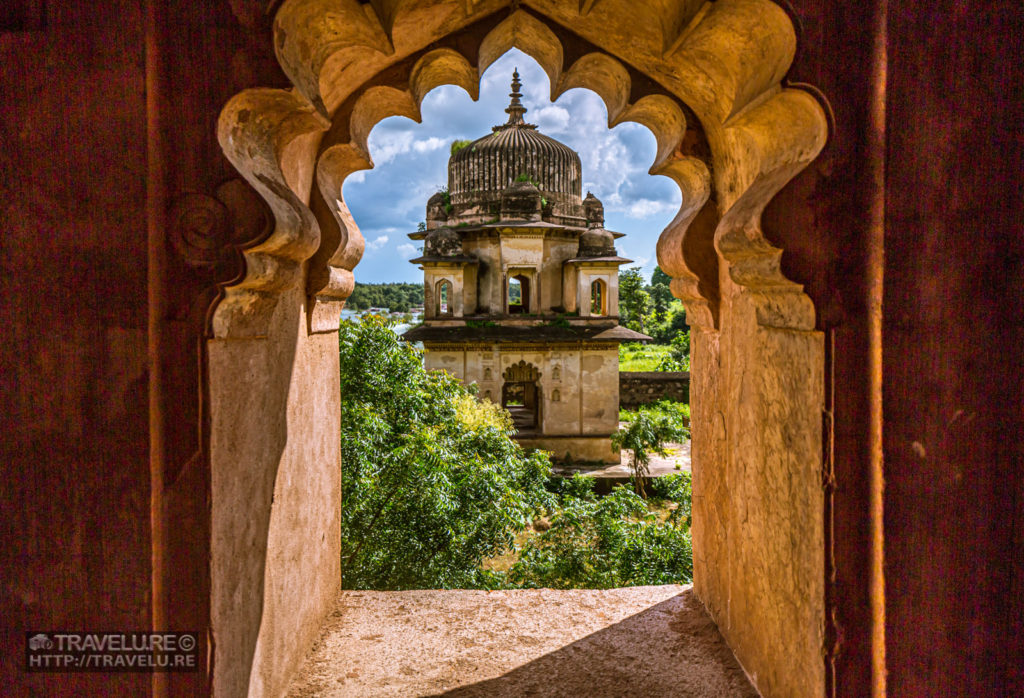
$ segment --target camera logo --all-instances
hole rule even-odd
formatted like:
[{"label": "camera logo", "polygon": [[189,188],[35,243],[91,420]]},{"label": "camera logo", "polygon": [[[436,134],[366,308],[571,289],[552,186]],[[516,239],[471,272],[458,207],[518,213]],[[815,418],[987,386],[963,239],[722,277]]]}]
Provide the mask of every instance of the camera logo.
[{"label": "camera logo", "polygon": [[53,648],[53,642],[45,633],[39,633],[29,639],[29,648],[34,651],[41,650],[48,650]]}]

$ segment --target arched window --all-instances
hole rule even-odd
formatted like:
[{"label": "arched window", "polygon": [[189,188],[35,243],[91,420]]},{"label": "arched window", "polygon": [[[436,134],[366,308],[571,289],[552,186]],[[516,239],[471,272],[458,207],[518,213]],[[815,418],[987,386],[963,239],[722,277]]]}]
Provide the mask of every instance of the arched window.
[{"label": "arched window", "polygon": [[449,280],[445,279],[439,282],[437,287],[436,300],[437,315],[448,315],[452,313],[453,290],[452,284]]},{"label": "arched window", "polygon": [[554,389],[552,393],[552,397],[551,398],[552,402],[560,402],[560,392],[558,389]]},{"label": "arched window", "polygon": [[485,368],[484,373],[484,380],[488,381],[492,380],[492,372],[491,368]]},{"label": "arched window", "polygon": [[552,380],[555,381],[560,381],[560,368],[556,366],[556,367],[553,368],[552,373]]},{"label": "arched window", "polygon": [[530,312],[529,303],[530,295],[529,278],[524,275],[517,275],[508,280],[508,312],[511,314],[525,314]]},{"label": "arched window", "polygon": [[594,280],[591,285],[591,292],[590,315],[606,315],[605,306],[605,283],[601,280]]}]

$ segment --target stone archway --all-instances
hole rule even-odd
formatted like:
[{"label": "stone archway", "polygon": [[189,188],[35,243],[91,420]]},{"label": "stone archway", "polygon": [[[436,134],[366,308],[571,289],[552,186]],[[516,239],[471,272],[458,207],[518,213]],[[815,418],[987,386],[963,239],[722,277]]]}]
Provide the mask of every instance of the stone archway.
[{"label": "stone archway", "polygon": [[503,373],[502,397],[501,405],[512,414],[514,424],[520,433],[536,430],[542,422],[540,386],[540,373],[536,367],[521,359],[517,364],[510,365]]},{"label": "stone archway", "polygon": [[[826,140],[826,114],[810,94],[782,86],[797,44],[789,16],[769,0],[684,1],[632,0],[285,0],[275,19],[275,50],[294,90],[250,89],[233,98],[221,114],[218,137],[226,155],[273,209],[276,228],[266,240],[246,250],[246,278],[228,288],[213,314],[209,378],[213,483],[212,603],[215,689],[229,694],[252,689],[274,692],[302,653],[287,645],[303,645],[341,571],[330,558],[338,485],[331,475],[332,400],[337,399],[336,356],[330,357],[340,307],[354,286],[353,273],[364,243],[341,194],[344,177],[372,166],[366,140],[377,121],[396,114],[416,119],[423,96],[442,83],[460,85],[475,97],[480,73],[513,45],[535,57],[550,77],[553,95],[585,86],[605,99],[611,124],[630,119],[651,128],[659,148],[650,172],[671,177],[682,190],[683,207],[658,241],[658,258],[693,325],[694,586],[739,658],[765,694],[823,694],[824,552],[820,474],[823,350],[810,299],[780,272],[781,253],[760,232],[760,212],[778,190],[817,155]],[[316,590],[299,599],[291,588],[298,573],[284,568],[297,557]],[[256,462],[251,471],[238,474],[239,462]],[[302,524],[318,512],[327,523]]]}]

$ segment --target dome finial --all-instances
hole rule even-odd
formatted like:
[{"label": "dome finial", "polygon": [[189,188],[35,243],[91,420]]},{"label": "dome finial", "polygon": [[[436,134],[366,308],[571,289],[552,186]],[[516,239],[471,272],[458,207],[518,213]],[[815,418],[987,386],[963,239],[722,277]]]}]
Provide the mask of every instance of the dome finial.
[{"label": "dome finial", "polygon": [[523,116],[527,110],[522,104],[520,100],[522,93],[518,92],[522,85],[519,79],[518,68],[514,70],[511,86],[513,91],[510,93],[511,101],[509,107],[505,110],[509,115],[509,119],[506,126],[524,125],[524,121]]}]

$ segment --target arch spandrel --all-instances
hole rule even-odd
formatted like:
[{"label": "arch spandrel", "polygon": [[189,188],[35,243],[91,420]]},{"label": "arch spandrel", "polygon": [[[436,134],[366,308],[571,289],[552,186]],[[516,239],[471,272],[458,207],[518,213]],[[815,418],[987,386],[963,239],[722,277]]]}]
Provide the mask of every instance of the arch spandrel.
[{"label": "arch spandrel", "polygon": [[[304,130],[242,123],[235,99],[221,115],[221,133],[230,132],[251,145],[234,151],[233,162],[270,202],[280,219],[266,249],[273,258],[279,248],[290,261],[300,262],[316,253],[309,272],[309,294],[319,302],[336,306],[323,315],[329,318],[351,290],[351,270],[360,255],[358,233],[340,194],[340,184],[356,168],[353,155],[340,156],[333,150],[340,146],[365,156],[365,139],[373,125],[387,116],[416,112],[427,91],[441,84],[460,84],[475,98],[480,72],[513,45],[536,57],[551,79],[553,93],[577,86],[593,89],[605,100],[612,123],[634,120],[652,129],[659,145],[652,173],[670,176],[683,190],[683,206],[658,243],[659,262],[674,279],[673,290],[688,305],[696,321],[714,327],[717,309],[716,271],[706,258],[714,249],[704,233],[712,204],[720,220],[713,236],[725,259],[762,255],[759,214],[773,194],[817,155],[824,143],[827,125],[822,107],[807,93],[782,88],[781,81],[795,53],[795,34],[787,13],[767,0],[720,0],[708,7],[701,3],[687,4],[688,18],[657,19],[668,10],[661,0],[579,2],[551,0],[440,2],[433,0],[391,0],[366,4],[320,0],[285,0],[275,21],[276,50],[297,91],[247,91],[247,102],[258,102],[276,92],[277,107],[286,100]],[[506,12],[478,43],[461,42],[420,55],[406,84],[360,91],[370,77],[495,11]],[[620,56],[693,111],[708,144],[708,153],[687,154],[685,111],[666,95],[634,94],[626,67],[615,56]],[[324,116],[334,114],[345,99],[355,99],[359,109],[350,110],[349,143],[325,143],[318,155],[311,146],[331,125]],[[783,284],[781,274],[744,274],[740,263],[729,270],[737,284],[754,283],[760,294],[786,290],[779,303],[787,303],[795,284]],[[589,54],[566,68],[559,33],[564,34],[571,25],[582,39],[608,51]],[[270,260],[261,260],[237,288],[273,296],[264,277],[251,279],[256,268],[271,269]],[[306,205],[314,164],[322,201],[319,223]],[[405,21],[428,6],[445,8],[442,20],[426,25]],[[325,249],[309,250],[321,227],[340,231],[324,236]],[[636,26],[663,27],[657,37],[636,36]],[[701,212],[705,220],[700,235],[689,236],[690,226]],[[340,33],[328,29],[347,17],[352,22]],[[669,42],[665,27],[682,27]],[[307,156],[308,175],[295,163]],[[316,329],[331,330],[330,321]],[[277,156],[277,167],[267,166]]]}]

